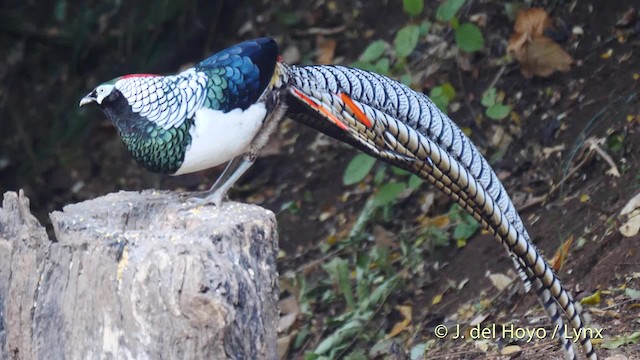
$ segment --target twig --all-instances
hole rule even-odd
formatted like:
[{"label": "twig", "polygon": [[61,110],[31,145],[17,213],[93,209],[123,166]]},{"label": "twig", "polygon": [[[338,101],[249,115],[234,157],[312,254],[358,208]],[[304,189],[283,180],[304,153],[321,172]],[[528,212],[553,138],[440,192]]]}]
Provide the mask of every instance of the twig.
[{"label": "twig", "polygon": [[296,34],[299,35],[303,36],[308,35],[332,35],[340,33],[344,31],[347,27],[346,25],[341,25],[331,28],[323,28],[315,27],[309,28],[305,30],[296,31]]},{"label": "twig", "polygon": [[296,267],[295,273],[305,272],[309,269],[314,267],[328,259],[343,252],[346,249],[338,249],[324,255],[324,256],[318,259],[313,260],[309,262],[305,263],[297,268]]},{"label": "twig", "polygon": [[[519,212],[524,211],[536,205],[545,203],[553,193],[560,189],[564,182],[570,178],[574,174],[590,159],[594,151],[604,158],[611,167],[612,165],[612,170],[615,169],[615,164],[608,155],[605,157],[595,148],[590,148],[591,152],[577,165],[563,175],[563,178],[557,183],[552,185],[550,189],[546,195],[535,198],[518,208]],[[583,148],[585,144],[592,144],[586,137],[594,126],[596,121],[612,107],[612,104],[609,104],[593,116],[581,131],[574,144],[573,148],[568,157],[567,162],[570,163],[577,154],[579,149]],[[627,97],[625,104],[627,104],[637,97],[638,94],[634,92]],[[607,159],[607,156],[611,161],[610,163]]]},{"label": "twig", "polygon": [[494,87],[501,77],[506,69],[507,65],[508,64],[503,64],[498,71],[491,82],[490,82],[485,91],[485,93],[491,89],[493,87]]},{"label": "twig", "polygon": [[600,144],[604,143],[604,139],[597,139],[594,137],[590,137],[585,142],[589,147],[590,150],[593,150],[605,160],[610,167],[610,170],[606,173],[616,177],[620,177],[620,173],[614,161],[608,153],[601,148]]},{"label": "twig", "polygon": [[603,308],[599,309],[605,311],[606,311],[625,304],[630,302],[639,301],[636,299],[628,299]]}]

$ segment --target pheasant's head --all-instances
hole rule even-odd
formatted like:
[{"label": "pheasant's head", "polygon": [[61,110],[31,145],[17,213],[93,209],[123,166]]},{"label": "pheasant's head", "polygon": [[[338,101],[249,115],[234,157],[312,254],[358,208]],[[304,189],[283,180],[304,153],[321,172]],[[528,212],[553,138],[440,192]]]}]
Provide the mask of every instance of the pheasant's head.
[{"label": "pheasant's head", "polygon": [[87,104],[96,103],[99,107],[120,131],[129,125],[131,120],[139,120],[140,116],[132,111],[131,105],[141,96],[146,86],[140,86],[141,79],[154,78],[158,77],[157,75],[143,74],[133,74],[119,77],[99,85],[88,94],[80,100],[79,106],[81,107]]},{"label": "pheasant's head", "polygon": [[115,101],[118,96],[118,92],[112,82],[108,82],[98,86],[92,91],[80,100],[79,106],[81,107],[87,104],[94,103],[94,102],[100,106],[105,106],[109,103]]},{"label": "pheasant's head", "polygon": [[126,112],[126,106],[128,102],[123,96],[122,92],[118,88],[115,83],[122,78],[117,78],[110,81],[100,84],[84,97],[80,101],[79,106],[81,107],[88,104],[95,103],[114,124],[117,128],[122,117],[123,112]]}]

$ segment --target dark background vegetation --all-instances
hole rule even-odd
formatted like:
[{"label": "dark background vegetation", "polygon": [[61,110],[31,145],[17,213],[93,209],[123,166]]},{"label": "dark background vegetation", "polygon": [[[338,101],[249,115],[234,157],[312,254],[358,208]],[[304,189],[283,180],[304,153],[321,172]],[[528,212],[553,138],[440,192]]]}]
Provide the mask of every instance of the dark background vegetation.
[{"label": "dark background vegetation", "polygon": [[[449,24],[437,24],[434,11],[439,2],[427,1],[421,15],[409,17],[399,0],[349,1],[128,1],[4,0],[0,5],[0,191],[24,189],[38,218],[46,225],[48,213],[65,205],[117,191],[153,188],[183,191],[209,188],[221,169],[173,178],[148,173],[132,161],[114,130],[97,109],[77,109],[78,100],[99,83],[127,73],[171,73],[197,62],[215,51],[245,39],[268,35],[276,38],[286,59],[306,64],[329,58],[333,63],[352,64],[375,39],[392,44],[397,31],[409,23],[434,24],[402,66],[390,75],[411,74],[414,89],[427,93],[447,82],[457,91],[448,112],[489,157],[517,205],[535,241],[550,259],[567,239],[575,239],[559,276],[580,299],[602,290],[602,299],[590,306],[595,326],[604,327],[607,338],[624,344],[600,350],[606,354],[627,354],[629,359],[639,356],[638,299],[625,288],[640,289],[639,237],[625,238],[618,233],[620,208],[640,189],[640,104],[639,97],[640,43],[633,30],[621,38],[614,25],[636,1],[467,1],[458,15],[465,22],[474,14],[484,14],[487,22],[481,26],[485,41],[483,49],[468,55],[455,51],[454,35]],[[472,358],[497,357],[507,345],[522,347],[515,352],[525,358],[536,358],[539,351],[555,351],[556,343],[548,338],[534,345],[492,340],[482,344],[434,339],[433,326],[455,316],[465,325],[475,316],[485,316],[492,322],[547,321],[531,295],[505,299],[487,273],[508,275],[511,264],[498,244],[482,232],[462,243],[455,232],[465,220],[447,199],[423,183],[363,217],[368,199],[385,183],[406,181],[406,175],[377,163],[370,175],[356,185],[344,186],[342,180],[346,167],[356,152],[297,124],[285,122],[259,161],[230,195],[235,200],[257,203],[276,212],[280,223],[283,313],[295,314],[280,338],[289,358],[300,358],[327,342],[337,350],[324,355],[355,358],[384,357],[393,351],[428,351],[429,357]],[[571,71],[546,78],[524,79],[517,64],[504,57],[513,25],[504,4],[541,6],[571,30],[578,25],[585,34],[564,39],[562,46],[577,60]],[[497,87],[514,112],[500,122],[487,119],[480,99],[487,88]],[[589,136],[605,140],[601,146],[622,171],[620,178],[607,175],[609,164],[583,144]],[[356,322],[356,330],[337,337],[334,330]],[[542,149],[565,146],[546,158]],[[365,228],[354,237],[353,229],[362,219]],[[378,289],[377,299],[362,298]],[[355,299],[348,299],[353,282]]]}]

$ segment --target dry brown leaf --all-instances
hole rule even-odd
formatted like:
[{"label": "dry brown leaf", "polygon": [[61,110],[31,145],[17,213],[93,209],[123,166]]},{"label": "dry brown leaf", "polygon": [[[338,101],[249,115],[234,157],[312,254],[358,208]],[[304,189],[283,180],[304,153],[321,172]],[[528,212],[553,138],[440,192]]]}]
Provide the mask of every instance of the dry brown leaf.
[{"label": "dry brown leaf", "polygon": [[527,78],[531,78],[534,76],[547,77],[556,71],[568,71],[574,59],[567,53],[556,43],[550,39],[543,36],[532,41],[523,47],[523,51],[516,58],[521,64],[521,73]]},{"label": "dry brown leaf", "polygon": [[574,240],[574,236],[572,234],[558,249],[553,257],[550,262],[553,270],[557,272],[562,269],[565,263],[568,256],[569,251]]},{"label": "dry brown leaf", "polygon": [[297,314],[291,313],[292,314],[287,314],[281,317],[280,316],[278,327],[278,333],[287,333],[289,330],[295,323],[297,319]]},{"label": "dry brown leaf", "polygon": [[287,333],[290,329],[295,323],[300,312],[300,307],[297,299],[293,296],[289,296],[279,301],[279,306],[281,314],[279,321],[278,329],[278,333]]},{"label": "dry brown leaf", "polygon": [[395,236],[393,232],[387,230],[383,227],[379,225],[375,225],[373,230],[373,234],[375,241],[376,245],[384,247],[390,249],[395,249],[400,247],[399,242],[394,240]]},{"label": "dry brown leaf", "polygon": [[433,226],[437,228],[444,228],[450,224],[450,219],[448,215],[441,215],[429,219],[428,224]]},{"label": "dry brown leaf", "polygon": [[332,64],[334,59],[335,51],[337,43],[334,39],[327,39],[323,37],[318,37],[317,40],[318,51],[317,54],[317,59],[316,59],[318,63],[323,65]]},{"label": "dry brown leaf", "polygon": [[551,22],[547,13],[544,9],[538,8],[532,8],[523,10],[519,12],[514,26],[514,34],[511,36],[507,50],[517,60],[521,63],[521,71],[524,76],[528,78],[535,76],[547,77],[556,71],[568,71],[574,59],[567,53],[556,43],[552,40],[544,36],[544,30],[551,26]]},{"label": "dry brown leaf", "polygon": [[622,235],[626,237],[632,237],[640,233],[640,209],[631,212],[628,216],[628,220],[624,224],[620,226],[619,230]]},{"label": "dry brown leaf", "polygon": [[639,192],[630,199],[620,212],[621,216],[629,214],[633,211],[637,209],[640,209],[640,192]]},{"label": "dry brown leaf", "polygon": [[547,159],[553,154],[557,152],[561,152],[565,150],[565,144],[561,144],[556,146],[543,148],[542,151],[544,158]]},{"label": "dry brown leaf", "polygon": [[394,325],[392,329],[386,337],[388,339],[396,336],[400,333],[406,329],[411,325],[412,317],[412,306],[406,305],[402,305],[400,306],[396,306],[396,309],[402,314],[404,319],[402,321],[398,322]]},{"label": "dry brown leaf", "polygon": [[489,316],[488,314],[484,314],[480,313],[482,314],[477,315],[474,319],[469,322],[469,326],[473,327],[474,326],[479,325],[485,321]]},{"label": "dry brown leaf", "polygon": [[501,355],[508,355],[513,356],[520,353],[523,350],[517,345],[509,345],[505,347],[504,347],[501,352]]},{"label": "dry brown leaf", "polygon": [[489,279],[493,285],[495,287],[500,291],[504,290],[504,289],[510,285],[513,280],[513,279],[506,275],[499,273],[496,273],[488,275]]},{"label": "dry brown leaf", "polygon": [[529,9],[521,10],[518,14],[514,27],[514,33],[511,37],[507,48],[508,52],[517,54],[522,52],[522,48],[526,43],[531,41],[536,38],[543,36],[544,29],[549,26],[550,22],[549,23],[548,15],[544,9],[538,8],[533,8]]},{"label": "dry brown leaf", "polygon": [[542,37],[545,29],[549,28],[551,24],[548,13],[543,8],[532,8],[528,9],[524,9],[519,12],[516,19],[513,32],[526,34],[529,39],[534,39],[538,37]]},{"label": "dry brown leaf", "polygon": [[278,338],[277,341],[277,345],[278,359],[282,360],[288,358],[288,354],[290,346],[291,343],[295,336],[294,335],[296,334],[292,334],[284,336]]},{"label": "dry brown leaf", "polygon": [[474,347],[483,352],[487,352],[489,348],[489,344],[487,340],[482,340],[478,341],[473,341]]}]

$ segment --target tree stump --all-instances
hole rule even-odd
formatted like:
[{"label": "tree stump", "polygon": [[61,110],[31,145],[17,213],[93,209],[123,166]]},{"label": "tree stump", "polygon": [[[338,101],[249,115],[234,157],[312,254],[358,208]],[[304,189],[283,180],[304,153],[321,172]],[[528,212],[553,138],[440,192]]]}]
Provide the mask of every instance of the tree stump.
[{"label": "tree stump", "polygon": [[144,191],[114,193],[92,200],[68,206],[51,214],[56,240],[49,240],[46,231],[30,213],[28,199],[21,193],[6,192],[0,213],[0,359],[252,359],[275,359],[278,316],[277,233],[274,213],[256,206],[227,202],[220,208],[209,206],[186,211],[180,196],[166,192]]}]

